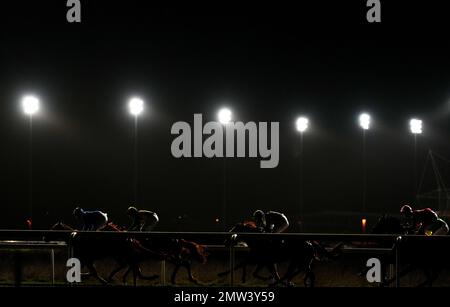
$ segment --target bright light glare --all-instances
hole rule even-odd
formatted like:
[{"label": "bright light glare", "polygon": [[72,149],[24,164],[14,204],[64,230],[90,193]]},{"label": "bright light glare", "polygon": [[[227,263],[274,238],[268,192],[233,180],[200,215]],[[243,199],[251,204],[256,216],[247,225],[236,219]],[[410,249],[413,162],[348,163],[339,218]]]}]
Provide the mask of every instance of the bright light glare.
[{"label": "bright light glare", "polygon": [[36,113],[39,109],[39,101],[36,97],[32,96],[24,96],[22,100],[22,106],[25,114],[30,115],[32,115]]},{"label": "bright light glare", "polygon": [[144,107],[144,103],[142,99],[138,98],[131,98],[129,102],[129,110],[132,115],[137,116],[143,111]]},{"label": "bright light glare", "polygon": [[223,108],[218,112],[218,116],[219,122],[223,124],[227,124],[231,121],[232,113],[229,109]]},{"label": "bright light glare", "polygon": [[422,120],[416,119],[411,119],[410,122],[410,127],[411,133],[416,134],[421,134],[422,132]]},{"label": "bright light glare", "polygon": [[302,133],[308,129],[309,123],[309,122],[308,118],[304,117],[299,117],[296,122],[296,127],[298,131]]},{"label": "bright light glare", "polygon": [[369,114],[364,113],[359,116],[359,123],[362,129],[367,130],[370,128],[370,122],[371,118]]}]

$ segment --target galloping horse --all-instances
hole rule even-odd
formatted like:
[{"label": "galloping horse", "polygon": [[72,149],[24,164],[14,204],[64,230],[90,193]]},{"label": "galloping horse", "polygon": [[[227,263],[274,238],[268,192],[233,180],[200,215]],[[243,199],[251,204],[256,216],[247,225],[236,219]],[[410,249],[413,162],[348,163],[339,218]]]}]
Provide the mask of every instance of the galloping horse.
[{"label": "galloping horse", "polygon": [[[400,278],[413,271],[419,269],[423,271],[426,276],[426,280],[417,286],[431,286],[445,266],[448,266],[448,260],[450,256],[450,249],[446,246],[438,245],[432,240],[426,241],[425,240],[421,246],[414,245],[412,241],[408,241],[407,233],[403,238],[400,248],[400,261],[407,264],[406,268],[400,272],[398,278]],[[401,219],[392,216],[382,215],[371,232],[375,234],[393,234],[404,235],[405,232],[401,224]],[[387,280],[383,281],[382,285],[388,285],[396,279],[392,278]],[[396,259],[392,256],[387,258],[388,263],[394,263]]]},{"label": "galloping horse", "polygon": [[[315,276],[312,270],[313,260],[323,256],[328,256],[333,259],[335,256],[328,252],[316,242],[312,242],[294,238],[283,240],[275,238],[264,240],[256,238],[251,238],[245,240],[250,250],[248,255],[243,262],[237,265],[234,269],[243,268],[243,272],[242,281],[245,282],[246,266],[249,264],[256,264],[257,266],[253,274],[255,278],[266,279],[258,275],[258,271],[266,266],[275,281],[272,285],[280,283],[284,283],[289,286],[293,286],[292,279],[301,272],[305,272],[304,282],[305,286],[314,286]],[[229,232],[254,233],[260,232],[253,221],[246,221],[235,225]],[[277,270],[276,263],[288,262],[289,264],[286,272],[283,277],[280,277]],[[221,276],[228,274],[229,270],[218,274]]]},{"label": "galloping horse", "polygon": [[[120,271],[128,267],[128,269],[122,277],[123,282],[126,283],[127,277],[130,272],[133,272],[133,280],[135,286],[137,277],[147,280],[151,280],[160,276],[156,275],[146,276],[142,274],[139,263],[145,260],[153,260],[158,261],[165,260],[175,265],[170,281],[175,285],[177,273],[181,267],[186,268],[190,282],[198,283],[194,277],[191,269],[192,261],[195,260],[202,264],[206,263],[207,257],[206,248],[202,245],[181,239],[177,240],[171,240],[165,239],[161,240],[151,239],[139,240],[129,237],[127,238],[104,240],[87,239],[70,241],[74,247],[76,253],[82,264],[88,267],[91,276],[95,277],[101,282],[105,284],[111,282],[114,276]],[[97,271],[93,265],[94,261],[103,259],[110,256],[118,263],[118,267],[111,272],[107,281],[98,275]],[[51,228],[54,230],[64,230],[77,231],[64,223],[57,223]],[[116,225],[110,222],[101,231],[123,231]]]},{"label": "galloping horse", "polygon": [[[143,256],[152,258],[158,260],[162,260],[164,256],[148,249],[141,245],[137,240],[128,238],[112,239],[104,239],[100,240],[93,238],[80,238],[76,235],[77,230],[59,221],[50,229],[55,230],[68,230],[73,232],[70,242],[73,248],[74,256],[79,259],[82,265],[87,267],[89,271],[85,276],[92,276],[98,279],[102,284],[106,284],[111,281],[113,276],[125,267],[129,267],[133,272],[135,286],[137,277],[149,280],[155,279],[159,275],[147,276],[143,275],[139,267],[139,262]],[[94,266],[94,262],[106,258],[111,257],[118,263],[118,268],[113,270],[109,276],[108,281],[101,277]],[[110,222],[101,230],[108,231],[121,231],[116,225]]]},{"label": "galloping horse", "polygon": [[166,261],[167,261],[175,266],[171,276],[171,283],[176,284],[176,277],[177,273],[181,267],[185,268],[187,272],[189,280],[194,283],[198,283],[197,279],[193,276],[192,269],[192,265],[193,259],[201,264],[205,264],[207,260],[207,256],[206,247],[191,241],[189,241],[182,239],[162,239],[150,238],[150,239],[142,241],[145,247],[167,255]]}]

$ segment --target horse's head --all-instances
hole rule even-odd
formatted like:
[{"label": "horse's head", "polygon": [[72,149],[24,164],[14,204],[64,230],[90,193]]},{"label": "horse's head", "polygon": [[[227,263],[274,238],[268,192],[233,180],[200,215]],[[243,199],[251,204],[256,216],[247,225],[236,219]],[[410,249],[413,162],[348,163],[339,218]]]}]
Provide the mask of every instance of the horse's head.
[{"label": "horse's head", "polygon": [[[238,223],[228,232],[235,233],[258,233],[262,231],[259,229],[254,221],[245,221],[243,222]],[[233,234],[230,238],[226,239],[225,244],[225,246],[230,246],[232,242],[236,243],[236,241],[240,238],[235,234]]]},{"label": "horse's head", "polygon": [[373,226],[372,233],[375,234],[402,234],[404,231],[403,227],[402,227],[400,219],[393,216],[383,214],[378,220],[374,227]]},{"label": "horse's head", "polygon": [[245,221],[243,222],[238,223],[228,232],[261,232],[254,221]]},{"label": "horse's head", "polygon": [[63,230],[74,231],[77,229],[75,229],[70,226],[66,224],[61,221],[58,222],[51,227],[51,230]]},{"label": "horse's head", "polygon": [[108,222],[102,229],[104,231],[112,231],[119,232],[123,231],[119,226],[112,222]]}]

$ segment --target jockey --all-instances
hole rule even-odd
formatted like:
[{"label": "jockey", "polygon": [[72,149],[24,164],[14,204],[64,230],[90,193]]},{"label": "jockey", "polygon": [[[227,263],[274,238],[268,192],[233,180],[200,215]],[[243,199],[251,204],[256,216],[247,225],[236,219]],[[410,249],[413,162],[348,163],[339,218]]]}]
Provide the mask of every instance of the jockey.
[{"label": "jockey", "polygon": [[402,216],[402,226],[407,230],[412,230],[414,234],[431,236],[429,235],[447,235],[449,231],[449,228],[446,222],[439,218],[437,214],[433,210],[429,208],[418,210],[413,210],[409,205],[405,205],[401,208],[400,212]]},{"label": "jockey", "polygon": [[132,223],[128,230],[131,231],[152,231],[156,225],[159,221],[158,215],[154,212],[146,210],[139,210],[134,207],[129,207],[127,211],[127,215],[132,219]]},{"label": "jockey", "polygon": [[261,210],[257,210],[253,213],[253,217],[257,225],[262,231],[270,233],[280,233],[285,231],[289,226],[289,222],[287,218],[284,214],[277,212],[273,211],[269,211],[265,213]]},{"label": "jockey", "polygon": [[73,212],[73,215],[82,222],[82,229],[80,230],[87,231],[95,231],[99,230],[105,226],[107,224],[108,220],[107,214],[100,211],[85,211],[81,208],[80,207],[76,207]]}]

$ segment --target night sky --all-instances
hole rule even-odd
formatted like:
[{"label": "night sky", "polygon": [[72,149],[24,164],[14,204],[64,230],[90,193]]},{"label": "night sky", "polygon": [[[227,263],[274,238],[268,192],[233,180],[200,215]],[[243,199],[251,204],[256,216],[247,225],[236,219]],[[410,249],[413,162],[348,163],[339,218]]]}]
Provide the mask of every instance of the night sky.
[{"label": "night sky", "polygon": [[[157,211],[161,220],[158,230],[221,230],[214,220],[221,215],[223,180],[223,159],[174,159],[170,153],[172,124],[178,121],[193,122],[193,113],[203,113],[204,121],[215,120],[217,112],[224,104],[232,110],[234,121],[280,121],[280,163],[276,169],[260,169],[259,158],[227,158],[227,201],[229,225],[250,216],[255,209],[283,211],[294,223],[299,213],[299,135],[295,128],[296,116],[309,116],[311,126],[304,136],[303,201],[305,213],[336,212],[360,212],[362,200],[362,133],[356,120],[361,111],[372,114],[374,128],[366,133],[367,167],[367,210],[372,213],[397,212],[402,202],[414,202],[414,138],[409,132],[408,121],[412,116],[424,120],[424,133],[418,137],[417,168],[422,172],[428,149],[450,159],[450,41],[448,35],[450,20],[442,7],[426,2],[414,6],[407,1],[396,1],[396,5],[382,1],[382,24],[369,24],[366,20],[366,0],[311,4],[274,1],[263,4],[217,1],[210,3],[186,1],[182,5],[171,1],[144,5],[145,1],[82,1],[82,24],[69,24],[66,20],[66,1],[39,1],[1,4],[0,71],[0,228],[24,228],[28,212],[29,182],[29,121],[20,108],[21,97],[31,92],[41,99],[41,112],[33,117],[33,227],[45,229],[61,219],[70,224],[76,223],[70,215],[75,206],[106,211],[111,219],[121,225],[130,223],[124,213],[133,200],[133,118],[127,111],[127,101],[132,96],[141,96],[147,108],[139,119],[139,182],[137,207]],[[426,175],[424,191],[434,189],[432,173]],[[177,216],[185,216],[183,224],[177,223]]]}]

